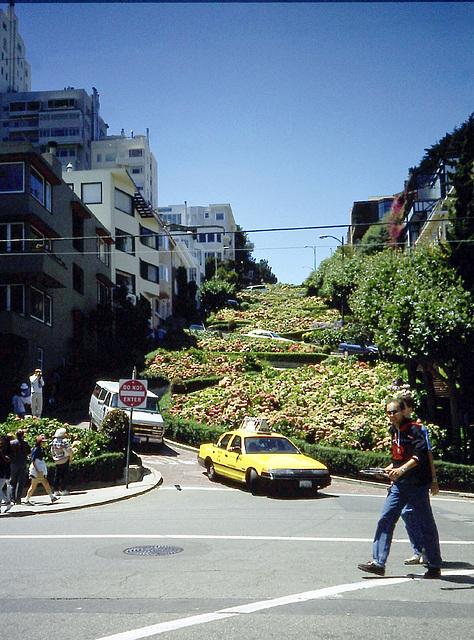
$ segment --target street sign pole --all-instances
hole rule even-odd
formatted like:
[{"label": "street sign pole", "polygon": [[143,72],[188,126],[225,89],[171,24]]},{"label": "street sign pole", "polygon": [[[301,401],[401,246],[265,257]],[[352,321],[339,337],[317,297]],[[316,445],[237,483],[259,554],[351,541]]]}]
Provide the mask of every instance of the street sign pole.
[{"label": "street sign pole", "polygon": [[[129,483],[129,469],[130,465],[131,443],[131,438],[133,419],[133,406],[131,406],[130,411],[129,424],[127,444],[126,465],[126,489],[128,489]],[[136,380],[136,367],[134,367],[132,374],[132,380]]]}]

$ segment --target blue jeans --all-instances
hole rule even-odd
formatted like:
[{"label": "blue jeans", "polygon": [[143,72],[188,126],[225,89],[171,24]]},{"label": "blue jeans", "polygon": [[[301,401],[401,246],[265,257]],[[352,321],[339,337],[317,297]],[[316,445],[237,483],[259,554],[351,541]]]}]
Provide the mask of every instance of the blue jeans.
[{"label": "blue jeans", "polygon": [[407,534],[413,549],[414,555],[419,557],[423,555],[424,544],[422,535],[415,512],[414,513],[413,507],[406,505],[401,512],[401,516],[405,524]]},{"label": "blue jeans", "polygon": [[419,487],[401,483],[391,485],[377,527],[373,544],[373,560],[375,564],[385,567],[390,550],[394,529],[402,511],[405,506],[413,510],[423,539],[423,544],[430,567],[440,568],[442,563],[439,545],[439,538],[429,499],[429,485]]}]

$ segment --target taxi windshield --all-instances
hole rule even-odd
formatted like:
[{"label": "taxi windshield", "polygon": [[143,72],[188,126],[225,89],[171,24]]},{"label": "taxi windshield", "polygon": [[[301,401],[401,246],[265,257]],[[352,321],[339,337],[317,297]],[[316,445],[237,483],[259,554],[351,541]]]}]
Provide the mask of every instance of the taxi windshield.
[{"label": "taxi windshield", "polygon": [[255,453],[266,454],[270,453],[275,454],[300,454],[299,450],[287,439],[283,438],[268,436],[254,436],[245,438],[245,447],[247,453]]}]

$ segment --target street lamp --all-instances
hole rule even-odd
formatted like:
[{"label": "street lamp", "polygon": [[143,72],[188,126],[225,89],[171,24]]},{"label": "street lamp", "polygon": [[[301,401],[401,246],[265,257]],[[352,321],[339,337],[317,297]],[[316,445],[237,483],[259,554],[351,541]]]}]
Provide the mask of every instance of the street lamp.
[{"label": "street lamp", "polygon": [[313,270],[316,271],[317,269],[317,247],[315,246],[305,245],[305,248],[309,248],[313,250]]},{"label": "street lamp", "polygon": [[[331,238],[335,240],[340,243],[341,247],[342,255],[342,264],[343,276],[344,274],[344,235],[340,240],[338,237],[331,235],[320,235],[319,237],[320,239]],[[343,285],[341,299],[341,312],[342,324],[342,328],[344,328],[344,282]]]}]

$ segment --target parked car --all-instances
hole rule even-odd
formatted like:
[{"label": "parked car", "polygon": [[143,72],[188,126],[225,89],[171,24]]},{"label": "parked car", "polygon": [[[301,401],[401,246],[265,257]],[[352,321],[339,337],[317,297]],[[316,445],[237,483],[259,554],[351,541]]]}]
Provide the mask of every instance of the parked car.
[{"label": "parked car", "polygon": [[289,487],[300,490],[307,490],[314,494],[321,488],[327,487],[332,481],[327,467],[322,463],[301,453],[299,449],[285,436],[272,432],[268,429],[256,430],[251,424],[249,428],[241,428],[226,432],[219,437],[216,442],[201,445],[198,455],[198,462],[206,468],[209,479],[214,482],[221,476],[244,484],[249,491],[256,494],[262,489],[268,489],[272,487]]},{"label": "parked car", "polygon": [[255,285],[251,285],[245,288],[245,291],[257,291],[261,290],[262,291],[267,289],[265,285],[263,284],[259,284]]},{"label": "parked car", "polygon": [[206,328],[202,325],[198,324],[192,324],[189,326],[189,330],[194,331],[204,331],[205,329]]},{"label": "parked car", "polygon": [[[159,409],[158,396],[148,389],[146,408],[137,408],[133,409],[132,421],[133,439],[134,443],[149,444],[160,444],[163,442],[164,428],[164,422]],[[95,387],[90,399],[89,406],[89,417],[91,428],[100,430],[103,421],[109,412],[118,408],[118,404],[119,382],[101,380],[96,382]],[[130,409],[123,409],[125,412],[130,413]]]},{"label": "parked car", "polygon": [[291,340],[282,337],[277,333],[268,330],[258,329],[254,329],[242,335],[250,337],[271,339],[283,341],[287,341],[292,342]]},{"label": "parked car", "polygon": [[355,344],[353,343],[343,342],[338,345],[338,351],[344,354],[345,358],[349,355],[378,356],[379,350],[377,346],[373,345]]}]

